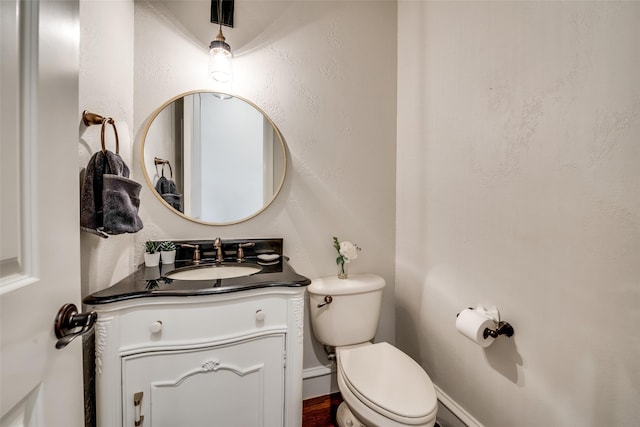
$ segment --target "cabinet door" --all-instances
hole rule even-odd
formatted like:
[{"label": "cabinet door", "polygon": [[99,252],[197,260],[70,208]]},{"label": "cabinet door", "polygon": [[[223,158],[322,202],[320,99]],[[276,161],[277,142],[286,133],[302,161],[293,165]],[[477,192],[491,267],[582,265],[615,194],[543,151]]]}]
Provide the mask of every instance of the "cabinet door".
[{"label": "cabinet door", "polygon": [[134,394],[143,393],[138,411],[144,417],[143,427],[203,427],[210,426],[233,427],[283,426],[284,400],[284,368],[285,334],[274,334],[212,347],[143,353],[124,357],[122,361],[123,389],[123,426],[133,426],[137,416],[134,404]]}]

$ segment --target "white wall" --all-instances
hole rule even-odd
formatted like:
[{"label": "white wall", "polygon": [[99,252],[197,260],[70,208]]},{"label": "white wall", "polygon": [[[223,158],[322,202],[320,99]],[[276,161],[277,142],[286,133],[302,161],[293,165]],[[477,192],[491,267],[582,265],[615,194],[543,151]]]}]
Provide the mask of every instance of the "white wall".
[{"label": "white wall", "polygon": [[[398,14],[397,265],[397,343],[425,366],[437,386],[485,426],[636,426],[640,415],[640,336],[637,330],[640,319],[640,89],[640,2],[408,2],[400,1]],[[455,316],[461,309],[478,304],[495,305],[516,330],[513,339],[501,338],[485,351],[455,331]]]},{"label": "white wall", "polygon": [[[91,156],[101,148],[100,139],[100,126],[85,127],[81,121],[82,110],[87,110],[115,120],[119,138],[120,154],[131,170],[133,170],[133,74],[133,0],[92,0],[80,2],[80,53],[79,108],[78,117],[80,137],[79,152],[79,169],[85,168]],[[132,235],[117,235],[104,239],[82,231],[81,236],[81,276],[83,297],[106,287],[125,277],[133,270],[135,263],[133,252],[134,239]],[[105,131],[107,149],[115,151],[115,142],[111,127]]]},{"label": "white wall", "polygon": [[[351,272],[376,272],[389,281],[378,339],[393,341],[395,332],[393,294],[394,277],[395,125],[395,2],[302,2],[236,1],[236,28],[224,31],[236,55],[234,92],[257,103],[277,124],[288,143],[288,176],[278,200],[260,216],[242,224],[222,227],[205,226],[182,220],[159,203],[146,186],[139,164],[140,139],[147,119],[156,108],[175,95],[193,89],[214,89],[206,74],[208,43],[218,30],[208,22],[209,1],[165,2],[122,1],[81,1],[81,47],[80,108],[115,118],[120,139],[120,153],[132,170],[132,178],[143,184],[140,213],[145,228],[136,235],[112,236],[105,240],[86,233],[81,234],[83,296],[112,285],[135,269],[141,261],[143,243],[147,238],[282,237],[293,267],[310,278],[336,274],[332,235],[355,241],[364,249],[358,261],[351,265]],[[100,149],[100,129],[80,125],[79,168],[85,168],[91,155]],[[306,332],[305,368],[326,364],[323,350]],[[209,39],[201,39],[201,28],[210,29]],[[112,149],[113,139],[108,132],[107,148]]]},{"label": "white wall", "polygon": [[[161,204],[146,186],[142,191],[141,214],[145,227],[135,238],[136,259],[140,261],[144,241],[148,238],[201,238],[284,237],[286,254],[297,271],[311,278],[337,274],[332,236],[354,241],[363,248],[359,259],[350,265],[351,272],[373,272],[384,276],[388,282],[378,339],[394,341],[394,322],[395,166],[396,2],[252,1],[237,0],[236,5],[236,27],[223,31],[234,52],[234,92],[254,102],[272,118],[283,134],[288,146],[287,177],[280,196],[267,210],[247,222],[230,226],[206,226],[181,219]],[[209,1],[165,2],[136,1],[135,6],[135,120],[134,129],[136,150],[135,175],[139,182],[144,182],[137,151],[146,120],[156,108],[175,95],[190,90],[213,88],[207,74],[208,44],[217,32],[217,26],[208,23]],[[304,362],[306,369],[326,362],[322,348],[312,341],[307,330]],[[204,26],[207,30],[202,38],[197,28]],[[221,180],[234,178],[220,175]]]}]

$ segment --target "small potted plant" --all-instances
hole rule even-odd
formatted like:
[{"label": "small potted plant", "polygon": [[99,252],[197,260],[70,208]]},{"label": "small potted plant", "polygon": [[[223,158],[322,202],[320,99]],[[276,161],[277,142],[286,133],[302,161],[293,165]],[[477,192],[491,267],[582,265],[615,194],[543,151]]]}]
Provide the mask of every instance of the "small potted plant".
[{"label": "small potted plant", "polygon": [[176,250],[176,245],[171,241],[164,241],[160,244],[159,248],[161,256],[162,263],[163,265],[172,264],[175,262]]},{"label": "small potted plant", "polygon": [[158,251],[158,246],[157,242],[151,240],[147,240],[145,244],[145,249],[144,258],[146,267],[155,267],[159,265],[160,258],[160,254]]}]

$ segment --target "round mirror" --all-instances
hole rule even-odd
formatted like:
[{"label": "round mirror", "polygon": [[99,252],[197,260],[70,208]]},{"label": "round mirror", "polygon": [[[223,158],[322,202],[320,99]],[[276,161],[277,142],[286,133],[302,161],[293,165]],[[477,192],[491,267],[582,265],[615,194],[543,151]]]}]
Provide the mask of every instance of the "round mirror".
[{"label": "round mirror", "polygon": [[286,171],[286,152],[283,137],[271,119],[253,103],[240,97],[218,92],[193,91],[172,98],[153,113],[144,131],[141,152],[142,165],[146,181],[162,203],[178,215],[196,222],[214,225],[234,224],[251,218],[263,211],[275,199],[283,184]]}]

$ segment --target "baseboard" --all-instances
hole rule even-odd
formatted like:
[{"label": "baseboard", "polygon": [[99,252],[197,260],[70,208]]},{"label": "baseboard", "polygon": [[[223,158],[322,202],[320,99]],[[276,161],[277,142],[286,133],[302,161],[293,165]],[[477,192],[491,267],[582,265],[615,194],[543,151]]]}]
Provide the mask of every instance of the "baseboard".
[{"label": "baseboard", "polygon": [[303,399],[307,399],[331,394],[338,391],[334,373],[335,373],[335,368],[330,365],[325,366],[321,365],[316,367],[308,368],[303,370]]},{"label": "baseboard", "polygon": [[458,418],[465,424],[469,427],[485,427],[479,422],[461,406],[444,392],[434,383],[434,386],[438,400],[452,413]]},{"label": "baseboard", "polygon": [[314,378],[326,375],[332,374],[336,370],[330,365],[321,365],[316,367],[308,368],[303,370],[303,379]]}]

